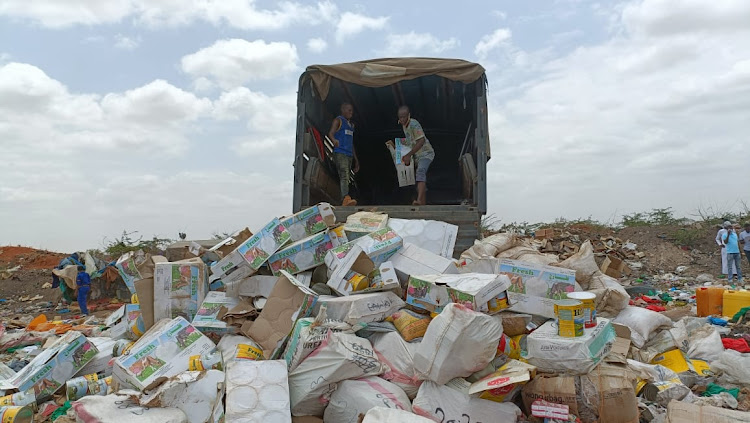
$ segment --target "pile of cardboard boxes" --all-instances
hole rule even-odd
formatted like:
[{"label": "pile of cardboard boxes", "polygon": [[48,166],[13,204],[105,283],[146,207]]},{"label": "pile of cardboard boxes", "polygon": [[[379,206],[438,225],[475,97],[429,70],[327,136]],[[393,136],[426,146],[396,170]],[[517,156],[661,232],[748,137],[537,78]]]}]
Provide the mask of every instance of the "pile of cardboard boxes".
[{"label": "pile of cardboard boxes", "polygon": [[[208,248],[196,244],[189,257],[170,263],[163,257],[131,252],[116,262],[134,301],[111,314],[93,337],[72,330],[52,341],[20,372],[0,376],[7,411],[23,415],[38,406],[37,418],[55,404],[49,401],[73,378],[83,389],[65,394],[73,401],[67,417],[76,421],[244,422],[369,423],[434,421],[636,423],[643,412],[659,415],[641,393],[645,386],[661,386],[681,402],[662,401],[663,417],[672,422],[715,421],[750,421],[744,413],[721,409],[699,401],[690,401],[681,386],[706,376],[694,367],[678,368],[657,359],[667,352],[689,350],[690,341],[681,342],[673,327],[620,300],[620,292],[588,258],[551,264],[538,252],[525,252],[525,261],[501,256],[513,245],[500,237],[479,242],[461,261],[453,259],[457,227],[443,222],[396,219],[377,213],[356,213],[345,222],[336,222],[332,207],[324,202],[291,216],[274,218],[254,233],[247,229]],[[559,336],[555,310],[557,302],[585,288],[596,295],[596,308],[603,314],[578,337]],[[685,334],[698,326],[686,321],[680,326]],[[644,350],[654,352],[647,362],[639,362]]]}]

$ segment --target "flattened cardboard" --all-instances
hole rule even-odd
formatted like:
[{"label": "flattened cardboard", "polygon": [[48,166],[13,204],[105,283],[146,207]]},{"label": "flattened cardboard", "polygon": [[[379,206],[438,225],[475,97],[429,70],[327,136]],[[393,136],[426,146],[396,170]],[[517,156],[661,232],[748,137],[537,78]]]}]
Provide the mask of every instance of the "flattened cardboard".
[{"label": "flattened cardboard", "polygon": [[215,332],[221,332],[225,333],[233,332],[237,333],[236,329],[232,332],[225,321],[220,320],[219,316],[223,309],[225,310],[234,308],[239,303],[239,299],[227,296],[225,292],[218,292],[212,291],[207,294],[196,315],[193,320],[192,325],[203,332],[206,329],[210,329]]},{"label": "flattened cardboard", "polygon": [[253,235],[249,228],[246,228],[234,235],[225,239],[218,243],[209,250],[215,252],[222,258],[229,254],[241,244],[251,237]]},{"label": "flattened cardboard", "polygon": [[144,328],[147,332],[154,324],[154,279],[152,277],[136,281],[134,284],[144,324]]},{"label": "flattened cardboard", "polygon": [[275,285],[261,313],[247,329],[243,324],[243,332],[263,348],[265,357],[270,358],[274,350],[280,347],[280,343],[291,331],[297,319],[310,316],[317,299],[317,294],[297,281],[293,276],[282,270],[281,275]]},{"label": "flattened cardboard", "polygon": [[410,275],[459,274],[458,269],[452,261],[448,259],[409,243],[404,243],[404,246],[395,254],[390,259],[394,267],[399,280],[403,286],[407,286]]}]

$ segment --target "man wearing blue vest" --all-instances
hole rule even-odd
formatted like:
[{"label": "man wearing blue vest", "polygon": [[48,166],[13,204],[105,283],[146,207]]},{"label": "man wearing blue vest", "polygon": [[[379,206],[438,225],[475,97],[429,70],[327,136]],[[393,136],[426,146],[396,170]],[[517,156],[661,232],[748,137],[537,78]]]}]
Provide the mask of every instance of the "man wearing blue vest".
[{"label": "man wearing blue vest", "polygon": [[353,142],[354,125],[350,121],[353,114],[353,105],[344,102],[341,106],[341,115],[333,120],[328,136],[334,145],[334,159],[339,177],[342,200],[342,206],[356,206],[357,201],[352,199],[349,195],[350,172],[354,163],[353,173],[359,172],[359,164]]}]

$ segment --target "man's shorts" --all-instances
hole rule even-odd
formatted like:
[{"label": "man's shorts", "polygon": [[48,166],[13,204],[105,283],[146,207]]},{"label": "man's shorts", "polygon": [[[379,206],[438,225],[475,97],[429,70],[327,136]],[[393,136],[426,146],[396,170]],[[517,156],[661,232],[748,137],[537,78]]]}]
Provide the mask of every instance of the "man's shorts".
[{"label": "man's shorts", "polygon": [[415,178],[417,182],[426,182],[427,172],[433,160],[434,159],[428,158],[421,158],[416,162],[417,167],[415,173]]}]

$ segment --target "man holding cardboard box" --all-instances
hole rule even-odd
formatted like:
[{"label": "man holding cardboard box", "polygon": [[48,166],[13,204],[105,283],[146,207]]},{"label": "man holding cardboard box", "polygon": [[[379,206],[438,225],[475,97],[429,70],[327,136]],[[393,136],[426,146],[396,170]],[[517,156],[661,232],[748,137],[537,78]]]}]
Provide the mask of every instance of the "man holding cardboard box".
[{"label": "man holding cardboard box", "polygon": [[[435,153],[430,143],[425,136],[424,131],[420,123],[415,119],[411,118],[408,106],[403,105],[398,110],[398,121],[402,126],[405,136],[404,143],[411,147],[411,151],[402,157],[402,163],[408,167],[413,158],[416,164],[417,200],[413,202],[413,205],[426,205],[426,175],[430,165],[435,157]],[[394,141],[390,140],[386,143],[389,149],[395,149]]]}]

